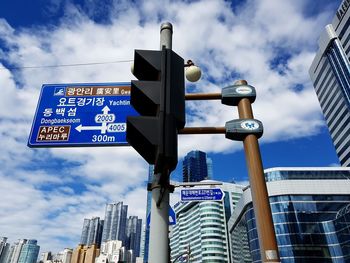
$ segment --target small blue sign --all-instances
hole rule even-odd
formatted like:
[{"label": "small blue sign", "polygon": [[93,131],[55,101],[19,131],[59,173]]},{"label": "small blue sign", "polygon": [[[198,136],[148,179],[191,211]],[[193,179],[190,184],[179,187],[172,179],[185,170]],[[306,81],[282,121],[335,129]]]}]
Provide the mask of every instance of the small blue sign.
[{"label": "small blue sign", "polygon": [[220,201],[223,199],[224,195],[223,191],[221,189],[217,188],[209,188],[205,189],[192,189],[186,190],[188,189],[181,190],[181,201]]},{"label": "small blue sign", "polygon": [[61,147],[84,146],[117,146],[128,145],[126,138],[126,120],[127,116],[134,116],[138,114],[130,104],[130,83],[100,83],[96,84],[43,84],[28,143],[28,147]]},{"label": "small blue sign", "polygon": [[175,225],[176,223],[176,215],[174,210],[170,205],[169,208],[169,225]]},{"label": "small blue sign", "polygon": [[[169,204],[169,225],[175,225],[176,223],[176,215],[174,210]],[[150,225],[151,218],[151,214],[150,212],[147,216],[146,221],[147,226],[149,227]]]}]

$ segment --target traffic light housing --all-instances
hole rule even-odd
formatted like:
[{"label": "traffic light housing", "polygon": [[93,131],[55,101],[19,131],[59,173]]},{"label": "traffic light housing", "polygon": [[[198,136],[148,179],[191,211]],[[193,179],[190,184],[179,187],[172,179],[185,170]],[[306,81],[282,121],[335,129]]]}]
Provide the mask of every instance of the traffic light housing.
[{"label": "traffic light housing", "polygon": [[178,160],[177,147],[177,140],[178,130],[184,128],[185,124],[185,96],[184,73],[184,60],[170,49],[163,48],[161,51],[145,50],[135,50],[134,61],[134,76],[139,79],[131,82],[131,104],[140,115],[127,117],[127,133],[126,138],[129,143],[148,163],[155,165],[155,173],[163,172],[165,168],[171,171],[175,169]]}]

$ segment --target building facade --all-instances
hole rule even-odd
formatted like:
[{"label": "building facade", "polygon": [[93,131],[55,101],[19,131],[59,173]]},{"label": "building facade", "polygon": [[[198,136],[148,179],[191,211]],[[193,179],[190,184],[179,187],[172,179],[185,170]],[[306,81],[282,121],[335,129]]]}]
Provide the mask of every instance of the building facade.
[{"label": "building facade", "polygon": [[126,236],[127,234],[127,239],[126,246],[127,250],[132,250],[133,252],[133,262],[135,262],[137,257],[141,256],[140,255],[141,236],[142,232],[142,219],[140,219],[136,216],[131,216],[128,218],[127,225],[127,231]]},{"label": "building facade", "polygon": [[118,240],[113,240],[111,241],[103,242],[101,245],[100,255],[96,259],[96,263],[104,263],[108,262],[113,263],[118,263],[120,260],[120,251],[122,247],[122,242]]},{"label": "building facade", "polygon": [[337,12],[331,24],[327,25],[319,40],[319,50],[309,70],[309,73],[312,81],[331,136],[339,159],[342,166],[350,167],[350,64],[349,60],[350,56],[350,4],[348,0],[344,0]]},{"label": "building facade", "polygon": [[102,219],[101,221],[99,217],[94,217],[91,219],[84,219],[83,227],[81,237],[80,244],[84,245],[88,245],[97,244],[99,247],[101,244],[103,225],[104,221]]},{"label": "building facade", "polygon": [[7,237],[2,237],[0,240],[0,263],[7,263],[7,260],[10,249],[10,245],[7,241]]},{"label": "building facade", "polygon": [[23,245],[27,243],[27,239],[21,239],[17,241],[19,242],[15,242],[13,246],[13,248],[11,252],[11,259],[10,257],[8,263],[18,263],[18,262],[20,256]]},{"label": "building facade", "polygon": [[34,240],[30,239],[24,244],[23,244],[18,261],[18,263],[36,263],[37,261],[40,248],[41,247],[37,244],[37,240]]},{"label": "building facade", "polygon": [[172,228],[170,236],[171,260],[172,262],[181,257],[184,257],[193,263],[198,262],[208,263],[221,262],[229,262],[230,255],[228,243],[228,235],[226,223],[236,205],[237,201],[242,193],[243,186],[225,183],[219,186],[225,194],[222,201],[185,202],[178,203],[175,207],[176,219],[177,223]]},{"label": "building facade", "polygon": [[[149,242],[150,228],[149,224],[146,223],[145,226],[144,242],[143,257],[143,261],[146,263],[148,262],[149,246]],[[147,195],[146,214],[146,218],[150,217],[151,208],[152,196],[152,192],[148,190]],[[154,166],[152,165],[149,166],[148,177],[148,183],[150,184],[152,183],[152,179],[154,172]]]},{"label": "building facade", "polygon": [[46,251],[48,252],[42,252],[40,258],[39,263],[43,263],[52,262],[53,256],[52,252],[50,251]]},{"label": "building facade", "polygon": [[207,157],[206,153],[201,151],[195,150],[197,151],[192,151],[190,152],[184,157],[183,162],[183,182],[198,182],[203,180],[212,179],[214,179],[212,177],[208,177],[213,175],[212,168],[212,163],[211,159]]},{"label": "building facade", "polygon": [[95,263],[96,256],[97,257],[98,257],[100,253],[100,249],[98,248],[96,244],[95,244],[88,246],[80,245],[73,251],[71,259],[71,263]]},{"label": "building facade", "polygon": [[14,252],[15,246],[15,244],[14,244],[12,245],[11,245],[9,249],[8,254],[5,260],[5,263],[11,263],[11,260]]},{"label": "building facade", "polygon": [[[320,262],[324,263],[345,262],[350,262],[350,222],[349,218],[350,190],[350,168],[275,168],[265,170],[265,175],[274,225],[281,261],[285,263]],[[242,197],[228,223],[230,245],[231,249],[231,262],[261,262],[257,231],[250,189],[248,186],[243,193]]]},{"label": "building facade", "polygon": [[67,263],[71,263],[73,253],[73,249],[67,248],[66,248],[62,251],[61,251],[54,256],[53,258],[53,262]]},{"label": "building facade", "polygon": [[102,242],[105,242],[109,240],[119,240],[123,242],[123,245],[125,245],[126,239],[126,233],[127,213],[128,207],[127,205],[123,205],[123,202],[117,202],[119,203],[114,203],[108,204],[106,205],[104,225],[103,227]]}]

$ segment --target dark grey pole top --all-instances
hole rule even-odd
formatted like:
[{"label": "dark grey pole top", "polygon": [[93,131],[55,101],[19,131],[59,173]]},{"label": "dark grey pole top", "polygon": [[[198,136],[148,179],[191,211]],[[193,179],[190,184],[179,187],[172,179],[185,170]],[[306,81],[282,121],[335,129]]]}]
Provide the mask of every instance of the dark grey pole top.
[{"label": "dark grey pole top", "polygon": [[162,23],[161,26],[160,31],[165,30],[163,29],[167,29],[171,31],[172,33],[173,31],[173,27],[171,23],[169,22],[164,22],[166,23]]},{"label": "dark grey pole top", "polygon": [[160,48],[161,50],[163,45],[164,46],[169,49],[172,49],[172,39],[173,27],[171,23],[167,22],[163,23],[162,22],[160,29]]}]

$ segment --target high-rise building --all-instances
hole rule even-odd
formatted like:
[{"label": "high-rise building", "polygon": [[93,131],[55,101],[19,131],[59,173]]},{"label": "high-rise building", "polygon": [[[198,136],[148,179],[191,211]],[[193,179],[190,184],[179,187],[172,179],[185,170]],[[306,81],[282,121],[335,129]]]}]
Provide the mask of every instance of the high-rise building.
[{"label": "high-rise building", "polygon": [[2,237],[0,240],[0,263],[7,263],[7,260],[10,248],[10,244],[8,243],[7,242],[7,237]]},{"label": "high-rise building", "polygon": [[118,240],[112,240],[110,241],[104,242],[101,244],[100,255],[96,259],[96,263],[108,263],[106,262],[112,263],[116,263],[120,262],[120,250],[122,247],[122,242]]},{"label": "high-rise building", "polygon": [[[143,258],[145,263],[149,262],[148,261],[149,244],[150,226],[149,226],[146,221],[145,227],[144,244],[144,250],[143,248],[144,253]],[[152,192],[148,190],[147,195],[146,214],[146,218],[150,217],[151,208],[152,198]],[[152,165],[149,166],[148,177],[148,184],[151,184],[154,172],[154,166]]]},{"label": "high-rise building", "polygon": [[211,158],[207,157],[206,160],[207,164],[208,178],[206,179],[214,180],[213,173],[213,163]]},{"label": "high-rise building", "polygon": [[123,202],[120,202],[116,203],[106,204],[105,217],[102,238],[102,242],[105,242],[109,240],[119,240],[123,242],[123,245],[125,245],[126,239],[126,233],[127,213],[128,207],[127,205],[123,205]]},{"label": "high-rise building", "polygon": [[38,246],[37,244],[37,240],[34,240],[30,239],[24,244],[23,244],[18,261],[18,263],[36,263],[38,256],[40,248],[39,244]]},{"label": "high-rise building", "polygon": [[44,263],[51,262],[53,258],[52,252],[50,251],[46,252],[41,253],[40,259],[39,261],[40,263]]},{"label": "high-rise building", "polygon": [[67,263],[71,263],[73,253],[73,249],[67,248],[64,249],[64,250],[57,253],[53,258],[52,262]]},{"label": "high-rise building", "polygon": [[9,263],[18,263],[18,262],[23,245],[26,244],[27,240],[28,239],[20,239],[19,241],[14,243],[14,245],[12,255],[9,261]]},{"label": "high-rise building", "polygon": [[319,50],[311,65],[309,72],[312,81],[331,136],[339,159],[342,166],[350,167],[350,64],[349,60],[350,56],[350,5],[349,0],[344,0],[338,10],[331,24],[326,26],[319,40]]},{"label": "high-rise building", "polygon": [[102,219],[101,221],[99,217],[94,217],[91,219],[84,219],[83,227],[81,237],[80,244],[84,245],[88,245],[96,244],[99,246],[101,245],[101,241],[104,221]]},{"label": "high-rise building", "polygon": [[119,260],[122,262],[127,262],[128,260],[129,254],[125,247],[122,247],[120,250]]},{"label": "high-rise building", "polygon": [[98,257],[100,253],[100,249],[98,248],[96,244],[95,244],[88,246],[80,245],[74,250],[72,254],[71,263],[95,263],[96,256],[97,257]]},{"label": "high-rise building", "polygon": [[[193,263],[198,262],[229,262],[230,255],[228,241],[227,222],[237,203],[237,200],[242,193],[243,186],[228,183],[224,183],[217,187],[221,188],[225,195],[222,201],[182,202],[175,205],[175,210],[177,222],[173,227],[170,234],[171,260],[172,262],[184,256]],[[193,187],[194,190],[198,187]]]},{"label": "high-rise building", "polygon": [[[326,168],[274,168],[265,170],[265,175],[276,236],[281,262],[308,263],[320,262],[327,263],[341,262],[350,263],[350,168],[341,167],[331,168]],[[228,227],[230,235],[231,262],[261,262],[259,245],[254,212],[250,188],[248,186],[244,191],[242,197],[228,223]]]},{"label": "high-rise building", "polygon": [[212,179],[212,177],[208,177],[213,175],[212,168],[212,163],[211,159],[207,157],[206,153],[201,151],[195,150],[197,151],[192,151],[190,152],[184,157],[183,162],[183,182],[198,182],[203,180]]},{"label": "high-rise building", "polygon": [[143,259],[142,260],[142,261],[144,260],[144,256],[145,242],[145,232],[146,228],[145,219],[143,222],[141,233],[141,239],[140,254],[139,258]]},{"label": "high-rise building", "polygon": [[11,261],[15,248],[15,244],[14,244],[10,246],[7,257],[6,258],[4,263],[11,263]]},{"label": "high-rise building", "polygon": [[136,216],[131,216],[128,218],[127,225],[127,237],[126,248],[133,251],[133,262],[135,262],[136,258],[140,256],[141,235],[142,227],[142,219],[140,219]]}]

